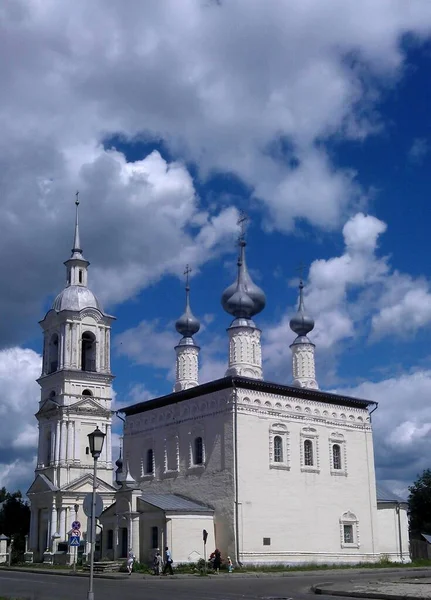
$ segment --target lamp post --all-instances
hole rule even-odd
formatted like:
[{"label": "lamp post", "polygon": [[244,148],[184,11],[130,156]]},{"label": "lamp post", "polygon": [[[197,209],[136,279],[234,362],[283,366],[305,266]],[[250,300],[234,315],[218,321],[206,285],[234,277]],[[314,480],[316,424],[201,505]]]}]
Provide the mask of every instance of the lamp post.
[{"label": "lamp post", "polygon": [[96,502],[97,469],[97,461],[101,454],[104,442],[105,434],[97,428],[92,433],[88,434],[89,444],[91,454],[94,460],[93,482],[92,499],[91,522],[91,538],[90,561],[90,580],[87,600],[94,600],[93,582],[94,576],[94,554],[95,548],[96,526],[95,510]]},{"label": "lamp post", "polygon": [[[74,548],[73,559],[73,569],[75,573],[76,571],[76,567],[78,552],[78,547],[75,546]],[[74,504],[75,517],[75,521],[78,521],[78,516],[79,504],[77,503]]]}]

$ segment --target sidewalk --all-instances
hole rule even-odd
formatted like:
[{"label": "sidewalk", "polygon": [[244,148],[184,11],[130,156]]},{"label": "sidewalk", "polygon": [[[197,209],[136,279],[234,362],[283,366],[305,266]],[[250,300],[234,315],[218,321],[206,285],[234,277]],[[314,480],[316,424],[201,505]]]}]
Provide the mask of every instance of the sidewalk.
[{"label": "sidewalk", "polygon": [[415,577],[402,577],[389,581],[350,582],[330,583],[324,583],[311,587],[315,594],[361,598],[367,598],[387,600],[404,600],[408,599],[417,600],[430,600],[431,596],[431,577],[421,577],[420,574]]},{"label": "sidewalk", "polygon": [[[431,567],[397,568],[377,568],[369,569],[365,568],[349,569],[314,570],[281,571],[269,572],[249,571],[241,572],[237,570],[230,574],[224,571],[217,574],[209,572],[206,577],[211,579],[230,578],[265,578],[288,577],[320,576],[328,579],[339,575],[358,574],[376,574],[399,575],[393,584],[381,582],[382,585],[398,585],[398,580],[410,579],[411,583],[403,583],[410,589],[414,580],[418,580],[429,589],[426,599],[431,600]],[[368,586],[378,586],[379,582],[345,583],[336,584],[332,582],[327,584],[323,583],[313,587],[313,591],[318,594],[340,595],[358,597],[383,598],[383,596],[357,594],[357,588],[364,588]],[[94,578],[113,580],[137,579],[168,580],[172,578],[178,580],[202,577],[198,574],[190,574],[176,573],[172,576],[155,576],[150,574],[136,573],[129,574],[122,572],[114,572],[110,573],[95,573]],[[55,569],[32,567],[18,567],[0,566],[0,571],[26,572],[30,573],[89,578],[89,573],[80,571],[74,572],[68,569]],[[410,597],[417,599],[426,596],[414,594]],[[346,589],[351,591],[353,593],[346,593]],[[405,593],[398,596],[406,597]],[[390,599],[396,596],[389,595]]]}]

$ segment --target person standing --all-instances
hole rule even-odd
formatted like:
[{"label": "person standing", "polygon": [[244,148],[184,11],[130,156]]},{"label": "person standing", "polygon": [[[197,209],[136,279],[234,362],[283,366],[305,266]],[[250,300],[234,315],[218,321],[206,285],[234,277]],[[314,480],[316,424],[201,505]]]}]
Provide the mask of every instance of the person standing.
[{"label": "person standing", "polygon": [[154,558],[153,566],[155,575],[160,575],[161,573],[163,561],[163,560],[158,549]]},{"label": "person standing", "polygon": [[166,545],[165,550],[165,563],[163,571],[163,575],[165,575],[167,570],[171,576],[172,574],[173,576],[172,562],[173,564],[172,556],[170,551],[168,547]]},{"label": "person standing", "polygon": [[130,549],[128,556],[127,563],[127,570],[130,576],[132,574],[133,566],[135,559],[136,558],[132,550]]},{"label": "person standing", "polygon": [[221,564],[221,554],[218,548],[214,552],[214,556],[213,567],[215,572],[218,573],[219,573],[220,568]]},{"label": "person standing", "polygon": [[233,564],[230,556],[227,556],[227,562],[228,572],[231,573],[233,572]]}]

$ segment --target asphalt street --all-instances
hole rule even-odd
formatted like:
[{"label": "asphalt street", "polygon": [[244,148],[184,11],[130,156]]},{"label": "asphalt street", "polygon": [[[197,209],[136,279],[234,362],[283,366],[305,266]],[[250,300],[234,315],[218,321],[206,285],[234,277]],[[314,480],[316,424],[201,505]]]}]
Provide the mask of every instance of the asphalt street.
[{"label": "asphalt street", "polygon": [[[156,580],[135,578],[116,580],[95,579],[94,586],[95,600],[250,600],[276,600],[283,599],[300,600],[325,599],[325,596],[314,596],[310,591],[311,586],[318,583],[336,581],[354,581],[393,578],[394,574],[386,574],[369,572],[361,574],[350,571],[336,574],[329,571],[317,574],[297,573],[291,577],[239,578],[234,575],[230,578],[191,578],[185,579],[165,578]],[[0,573],[0,594],[25,600],[87,600],[88,578],[5,571]],[[333,596],[326,599],[334,600]]]}]

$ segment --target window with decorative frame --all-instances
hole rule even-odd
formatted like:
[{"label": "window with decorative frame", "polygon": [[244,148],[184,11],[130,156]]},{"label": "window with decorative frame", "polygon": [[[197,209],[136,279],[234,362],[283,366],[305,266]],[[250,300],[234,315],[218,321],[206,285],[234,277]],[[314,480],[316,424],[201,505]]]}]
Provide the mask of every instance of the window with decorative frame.
[{"label": "window with decorative frame", "polygon": [[338,476],[347,476],[346,440],[343,434],[339,432],[332,432],[329,438],[329,454],[331,475]]},{"label": "window with decorative frame", "polygon": [[164,473],[175,473],[179,471],[179,440],[178,435],[172,435],[174,436],[165,439],[164,458]]},{"label": "window with decorative frame", "polygon": [[154,452],[152,448],[151,448],[147,450],[146,457],[146,464],[145,473],[146,475],[150,475],[154,474]]},{"label": "window with decorative frame", "polygon": [[340,526],[340,542],[342,548],[360,548],[359,537],[359,523],[358,519],[356,515],[350,511],[346,511],[340,518],[339,522]]},{"label": "window with decorative frame", "polygon": [[206,459],[205,452],[205,439],[203,427],[200,425],[196,425],[189,431],[188,454],[188,469],[204,469]]},{"label": "window with decorative frame", "polygon": [[269,468],[290,470],[290,460],[289,433],[285,424],[281,423],[273,423],[269,431]]},{"label": "window with decorative frame", "polygon": [[307,426],[302,429],[300,438],[301,440],[300,452],[301,464],[301,471],[319,473],[320,469],[319,453],[318,434],[317,429],[311,426]]}]

